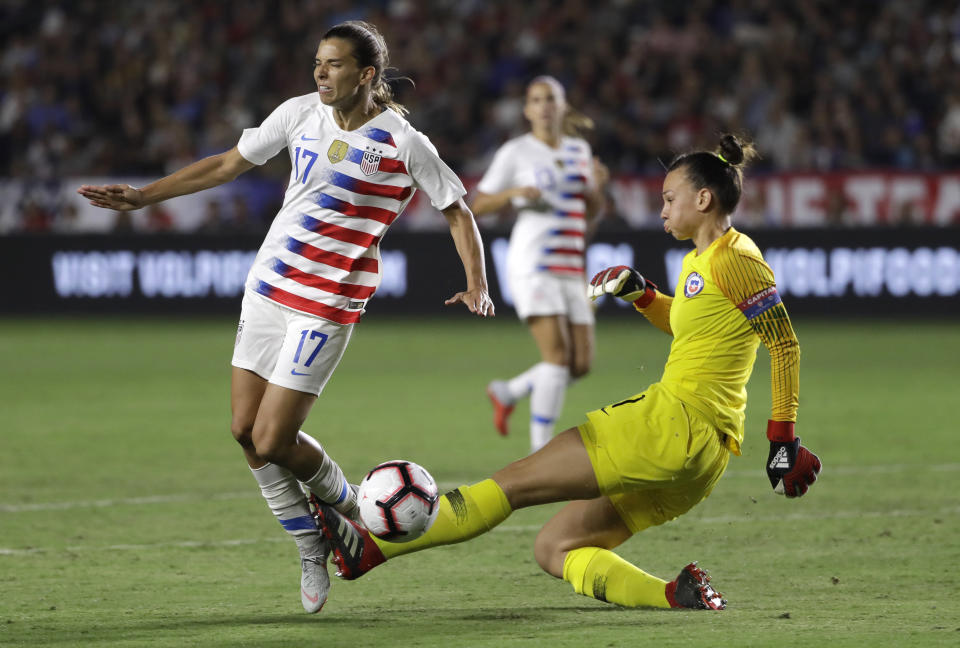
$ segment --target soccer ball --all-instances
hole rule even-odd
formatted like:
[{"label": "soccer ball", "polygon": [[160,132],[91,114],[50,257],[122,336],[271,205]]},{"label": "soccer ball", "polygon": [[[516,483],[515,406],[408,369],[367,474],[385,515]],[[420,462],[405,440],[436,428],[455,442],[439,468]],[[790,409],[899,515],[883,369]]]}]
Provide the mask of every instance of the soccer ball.
[{"label": "soccer ball", "polygon": [[381,539],[393,542],[404,542],[413,540],[425,533],[436,519],[439,508],[439,496],[437,484],[432,477],[423,467],[408,461],[396,460],[383,463],[373,468],[359,484],[358,498],[360,518],[370,532]]}]

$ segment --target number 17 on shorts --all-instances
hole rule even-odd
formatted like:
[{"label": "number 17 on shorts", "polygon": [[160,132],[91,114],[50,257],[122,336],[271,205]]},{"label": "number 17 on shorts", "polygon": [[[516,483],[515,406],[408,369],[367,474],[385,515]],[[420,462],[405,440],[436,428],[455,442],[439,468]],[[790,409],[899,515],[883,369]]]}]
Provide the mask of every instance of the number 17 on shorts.
[{"label": "number 17 on shorts", "polygon": [[[275,368],[269,381],[299,391],[319,394],[333,373],[345,350],[354,325],[339,325],[312,318],[298,318],[298,325],[288,328]],[[309,328],[303,326],[303,319],[312,319]]]},{"label": "number 17 on shorts", "polygon": [[243,301],[232,362],[233,366],[251,371],[275,384],[295,390],[319,395],[344,353],[353,329],[353,324],[339,325],[320,318],[283,307],[257,294],[245,294]]}]

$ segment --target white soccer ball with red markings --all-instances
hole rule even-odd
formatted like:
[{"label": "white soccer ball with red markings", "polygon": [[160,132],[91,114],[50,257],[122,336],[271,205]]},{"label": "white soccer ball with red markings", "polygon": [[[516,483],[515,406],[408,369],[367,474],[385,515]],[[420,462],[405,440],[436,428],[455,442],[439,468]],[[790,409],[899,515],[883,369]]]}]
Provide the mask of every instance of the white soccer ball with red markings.
[{"label": "white soccer ball with red markings", "polygon": [[439,494],[436,482],[426,470],[416,463],[400,460],[384,462],[372,469],[360,483],[358,493],[359,511],[362,522],[371,533],[383,540],[394,542],[406,542],[418,538],[428,530],[437,517],[439,506]]}]

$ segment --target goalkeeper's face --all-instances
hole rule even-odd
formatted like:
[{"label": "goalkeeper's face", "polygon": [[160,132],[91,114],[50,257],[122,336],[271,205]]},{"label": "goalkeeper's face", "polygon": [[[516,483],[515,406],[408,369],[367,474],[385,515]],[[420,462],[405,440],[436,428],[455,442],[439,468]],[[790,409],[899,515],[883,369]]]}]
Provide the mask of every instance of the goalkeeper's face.
[{"label": "goalkeeper's face", "polygon": [[703,222],[706,216],[704,208],[709,205],[709,190],[705,189],[697,190],[690,181],[682,166],[668,173],[664,181],[662,195],[664,202],[661,212],[661,218],[664,223],[664,230],[679,240],[685,240],[691,238]]}]

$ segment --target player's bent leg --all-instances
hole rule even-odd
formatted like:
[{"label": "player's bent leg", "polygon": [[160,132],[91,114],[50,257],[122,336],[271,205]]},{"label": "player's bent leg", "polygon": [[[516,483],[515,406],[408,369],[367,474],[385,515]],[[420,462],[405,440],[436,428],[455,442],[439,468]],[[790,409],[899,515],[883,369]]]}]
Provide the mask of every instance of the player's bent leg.
[{"label": "player's bent leg", "polygon": [[666,592],[668,583],[639,569],[610,550],[633,535],[608,497],[601,497],[586,501],[571,502],[549,521],[538,535],[535,546],[535,556],[544,570],[571,583],[577,593],[590,597],[628,607],[670,607]]},{"label": "player's bent leg", "polygon": [[332,505],[349,516],[355,517],[356,499],[354,490],[350,488],[339,465],[326,453],[318,442],[300,429],[317,397],[311,393],[298,391],[270,383],[265,390],[253,432],[253,439],[256,453],[267,460],[287,468],[321,500]]},{"label": "player's bent leg", "polygon": [[589,500],[578,500],[569,503],[547,522],[538,534],[534,546],[535,557],[539,565],[548,573],[558,578],[563,578],[563,565],[568,551],[585,547],[595,547],[610,549],[620,545],[633,535],[607,497],[600,497]]},{"label": "player's bent leg", "polygon": [[293,390],[268,382],[263,394],[252,433],[252,438],[257,455],[267,461],[281,465],[289,469],[302,481],[308,479],[320,464],[322,457],[313,446],[300,444],[298,437],[300,429],[317,398],[315,394]]},{"label": "player's bent leg", "polygon": [[231,385],[232,429],[235,439],[241,444],[252,472],[269,507],[282,527],[296,541],[301,561],[301,603],[306,611],[312,613],[319,612],[327,599],[330,583],[326,567],[328,546],[319,532],[309,510],[305,496],[296,477],[284,467],[265,461],[256,454],[252,438],[252,433],[260,402],[268,382],[252,372],[234,367]]}]

